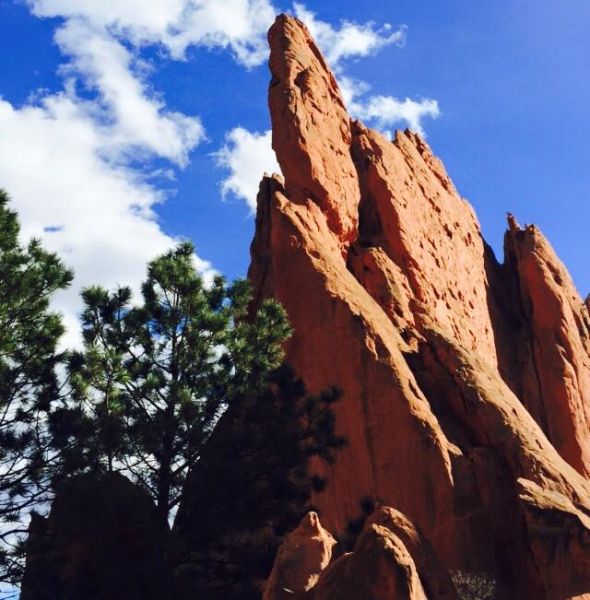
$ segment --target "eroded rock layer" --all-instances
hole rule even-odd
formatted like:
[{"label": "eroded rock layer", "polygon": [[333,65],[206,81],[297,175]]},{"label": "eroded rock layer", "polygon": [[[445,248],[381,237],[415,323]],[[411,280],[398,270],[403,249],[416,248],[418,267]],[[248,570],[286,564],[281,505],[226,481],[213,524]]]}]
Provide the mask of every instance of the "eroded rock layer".
[{"label": "eroded rock layer", "polygon": [[[398,132],[392,142],[349,118],[334,78],[302,22],[281,15],[269,33],[272,77],[270,95],[274,147],[284,175],[262,180],[250,274],[257,300],[272,295],[284,304],[296,332],[287,347],[288,360],[314,392],[335,384],[344,394],[337,408],[338,429],[349,441],[333,466],[316,465],[329,481],[328,489],[315,499],[326,527],[335,534],[344,531],[349,520],[358,516],[363,497],[398,509],[421,530],[448,571],[482,572],[500,582],[508,597],[562,599],[590,595],[590,485],[585,478],[590,469],[590,316],[569,275],[537,228],[520,229],[512,218],[506,238],[506,261],[500,266],[483,239],[473,210],[458,194],[441,163],[417,134]],[[416,598],[427,592],[416,587]]]}]

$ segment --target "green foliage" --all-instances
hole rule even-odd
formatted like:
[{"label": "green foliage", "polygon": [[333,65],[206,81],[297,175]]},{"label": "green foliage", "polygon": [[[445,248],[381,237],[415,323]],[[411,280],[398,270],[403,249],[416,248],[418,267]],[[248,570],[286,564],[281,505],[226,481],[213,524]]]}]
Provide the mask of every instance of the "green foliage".
[{"label": "green foliage", "polygon": [[38,240],[32,240],[24,247],[19,241],[20,228],[16,213],[8,209],[9,199],[6,193],[0,189],[0,519],[3,525],[0,534],[2,549],[0,553],[1,580],[19,580],[20,564],[17,557],[20,548],[24,514],[45,499],[48,487],[43,475],[47,457],[46,413],[59,391],[56,368],[61,358],[57,350],[58,341],[63,332],[60,316],[49,310],[49,302],[55,292],[68,286],[72,279],[72,272],[65,268],[56,255],[45,251]]},{"label": "green foliage", "polygon": [[251,293],[245,280],[229,284],[219,276],[206,284],[195,269],[193,245],[185,242],[150,263],[139,304],[134,304],[129,287],[120,287],[112,293],[96,285],[83,290],[83,349],[61,354],[56,348],[63,329],[60,317],[48,309],[53,293],[70,285],[72,274],[54,254],[46,252],[35,239],[26,246],[20,245],[18,216],[8,209],[8,197],[0,190],[0,524],[0,582],[18,583],[22,576],[26,513],[47,507],[57,486],[77,474],[102,475],[114,471],[122,473],[149,491],[163,522],[179,507],[177,523],[185,522],[185,539],[176,545],[176,558],[191,570],[196,556],[201,556],[198,581],[188,576],[189,587],[211,598],[257,598],[260,580],[267,576],[282,536],[294,527],[309,508],[311,493],[323,489],[325,481],[311,472],[312,459],[330,460],[345,441],[336,435],[333,407],[340,394],[332,388],[316,396],[308,395],[301,381],[285,366],[282,346],[292,332],[282,306],[273,300],[264,301],[255,313],[250,312]]},{"label": "green foliage", "polygon": [[59,474],[70,475],[77,472],[120,470],[128,474],[150,492],[163,518],[177,506],[187,472],[196,464],[220,415],[236,398],[262,390],[271,374],[283,360],[282,344],[291,333],[283,308],[272,300],[266,301],[252,318],[246,319],[250,298],[249,285],[241,280],[229,285],[219,276],[206,286],[194,267],[194,248],[188,241],[150,263],[146,280],[142,286],[142,303],[136,307],[131,304],[131,291],[121,287],[112,294],[99,287],[87,288],[83,294],[85,309],[82,317],[84,349],[70,356],[68,370],[72,393],[69,399],[51,415],[51,426],[54,446],[62,458]]},{"label": "green foliage", "polygon": [[382,502],[376,502],[373,498],[366,496],[361,499],[359,506],[360,510],[358,516],[348,521],[345,530],[336,536],[338,544],[335,550],[335,555],[353,551],[355,545],[358,538],[364,527],[367,520],[375,511],[377,507]]},{"label": "green foliage", "polygon": [[269,574],[278,548],[284,535],[295,528],[303,516],[311,509],[310,500],[312,491],[321,492],[327,481],[313,473],[312,459],[332,462],[336,451],[346,444],[335,432],[335,418],[333,407],[341,395],[336,389],[329,389],[318,395],[308,395],[302,381],[285,365],[273,373],[270,385],[255,395],[245,396],[236,401],[222,418],[201,461],[190,475],[174,528],[180,577],[180,598],[207,598],[211,600],[258,599],[261,593],[260,584]]}]

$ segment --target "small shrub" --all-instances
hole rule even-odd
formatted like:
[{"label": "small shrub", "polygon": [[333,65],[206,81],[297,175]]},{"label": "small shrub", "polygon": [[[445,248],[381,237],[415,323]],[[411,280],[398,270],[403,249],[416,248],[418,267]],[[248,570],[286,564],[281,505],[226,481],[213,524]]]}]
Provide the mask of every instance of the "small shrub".
[{"label": "small shrub", "polygon": [[497,596],[498,588],[496,580],[489,574],[481,572],[471,572],[458,570],[452,574],[452,579],[458,593],[460,600],[498,600]]}]

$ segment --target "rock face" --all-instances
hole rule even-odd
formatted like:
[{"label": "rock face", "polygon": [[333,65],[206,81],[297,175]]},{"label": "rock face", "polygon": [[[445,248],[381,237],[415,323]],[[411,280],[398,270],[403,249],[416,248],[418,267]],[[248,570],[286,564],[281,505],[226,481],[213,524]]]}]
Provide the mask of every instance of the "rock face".
[{"label": "rock face", "polygon": [[522,325],[518,343],[517,366],[512,368],[515,391],[563,457],[582,474],[590,476],[590,317],[567,271],[537,227],[531,226],[521,229],[512,216],[505,241],[506,253],[506,268],[513,277],[513,296]]},{"label": "rock face", "polygon": [[275,27],[268,33],[271,46],[279,51],[271,53],[270,66],[273,76],[270,86],[269,99],[273,124],[273,145],[277,151],[281,168],[289,182],[289,196],[294,202],[305,203],[310,196],[323,210],[332,230],[343,244],[355,238],[358,222],[359,185],[354,164],[350,155],[351,132],[349,119],[335,80],[309,34],[293,20],[285,19],[282,27]]},{"label": "rock face", "polygon": [[[250,275],[257,302],[270,295],[284,303],[296,333],[287,345],[288,360],[313,392],[335,384],[344,394],[337,407],[338,430],[349,442],[332,467],[317,463],[317,470],[329,480],[328,490],[314,499],[327,528],[338,535],[359,512],[360,499],[367,497],[401,511],[420,529],[448,571],[480,572],[500,582],[510,598],[562,599],[590,596],[590,455],[590,315],[567,272],[536,227],[520,228],[510,217],[504,264],[499,264],[483,239],[473,210],[457,193],[442,165],[419,136],[406,130],[391,141],[348,117],[336,83],[304,25],[292,17],[280,16],[269,33],[272,79],[269,93],[274,146],[284,177],[265,178],[261,184]],[[383,535],[364,532],[369,546]]]}]

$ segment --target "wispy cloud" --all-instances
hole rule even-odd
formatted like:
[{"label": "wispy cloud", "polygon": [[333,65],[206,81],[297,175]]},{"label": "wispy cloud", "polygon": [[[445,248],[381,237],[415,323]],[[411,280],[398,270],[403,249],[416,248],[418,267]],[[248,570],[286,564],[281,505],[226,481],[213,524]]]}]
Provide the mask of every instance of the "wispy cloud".
[{"label": "wispy cloud", "polygon": [[352,116],[367,122],[372,126],[390,135],[390,129],[397,125],[403,125],[425,137],[426,133],[423,124],[425,118],[434,119],[440,117],[440,109],[437,101],[433,99],[422,99],[416,100],[408,98],[401,100],[392,96],[376,95],[369,95],[370,87],[365,82],[346,77],[341,77],[339,82],[344,99]]},{"label": "wispy cloud", "polygon": [[402,26],[395,28],[388,23],[378,27],[372,22],[360,24],[344,20],[339,27],[335,27],[328,23],[318,19],[315,13],[308,9],[301,3],[295,2],[294,7],[294,12],[297,17],[304,22],[325,56],[332,69],[339,71],[341,67],[341,61],[348,58],[363,57],[372,55],[388,45],[404,45],[406,38],[406,27]]},{"label": "wispy cloud", "polygon": [[265,35],[277,11],[269,0],[159,0],[146,6],[145,0],[27,0],[35,15],[46,17],[63,17],[71,22],[83,21],[108,30],[113,36],[127,40],[136,47],[160,43],[174,59],[183,59],[189,46],[229,49],[237,60],[245,66],[252,67],[263,63],[267,54]]},{"label": "wispy cloud", "polygon": [[[204,138],[204,129],[198,117],[184,115],[166,110],[163,100],[151,91],[145,81],[146,69],[140,59],[104,29],[96,27],[85,20],[74,19],[66,22],[56,33],[56,40],[63,54],[69,58],[67,65],[62,68],[62,72],[67,78],[67,85],[71,91],[82,85],[96,92],[97,96],[91,104],[76,100],[81,107],[85,107],[89,119],[102,122],[109,134],[105,137],[103,151],[119,159],[136,152],[149,153],[185,166],[190,151]],[[75,102],[76,96],[70,94]]]}]

